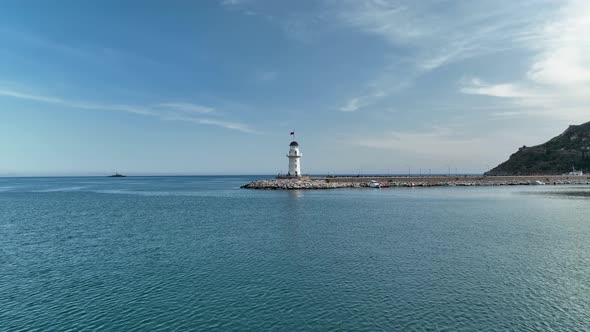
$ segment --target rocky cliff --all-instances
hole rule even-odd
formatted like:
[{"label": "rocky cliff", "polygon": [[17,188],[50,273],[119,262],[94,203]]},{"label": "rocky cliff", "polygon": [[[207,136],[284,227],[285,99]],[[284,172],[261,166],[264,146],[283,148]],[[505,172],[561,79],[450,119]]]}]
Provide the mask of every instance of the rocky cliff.
[{"label": "rocky cliff", "polygon": [[573,125],[560,135],[541,145],[530,147],[523,146],[506,161],[495,168],[486,173],[486,175],[554,175],[570,172],[574,166],[577,170],[590,171],[590,122],[580,125]]}]

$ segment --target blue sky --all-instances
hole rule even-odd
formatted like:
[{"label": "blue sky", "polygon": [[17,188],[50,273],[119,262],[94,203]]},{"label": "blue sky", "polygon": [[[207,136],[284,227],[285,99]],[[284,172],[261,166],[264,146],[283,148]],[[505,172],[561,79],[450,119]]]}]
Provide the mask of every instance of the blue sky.
[{"label": "blue sky", "polygon": [[482,172],[504,160],[520,146],[539,144],[564,130],[568,125],[590,121],[590,2],[578,0],[480,1],[344,0],[285,1],[266,0],[168,1],[3,1],[0,7],[0,175],[100,175],[116,171],[134,174],[275,174],[286,170],[289,132],[295,130],[303,152],[302,169],[305,173],[405,172],[409,169],[444,173],[450,167],[461,172]]}]

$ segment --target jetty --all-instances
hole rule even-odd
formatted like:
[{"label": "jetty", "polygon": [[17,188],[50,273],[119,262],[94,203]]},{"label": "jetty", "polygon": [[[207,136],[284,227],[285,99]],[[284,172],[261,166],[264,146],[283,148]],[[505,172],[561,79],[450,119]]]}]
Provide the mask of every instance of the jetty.
[{"label": "jetty", "polygon": [[244,185],[240,188],[248,189],[269,190],[313,190],[355,188],[369,188],[370,181],[376,181],[382,184],[382,188],[442,187],[494,186],[558,185],[590,185],[590,176],[567,176],[563,175],[549,176],[545,175],[535,176],[481,176],[476,175],[458,176],[384,176],[355,176],[305,177],[279,178],[259,180]]}]

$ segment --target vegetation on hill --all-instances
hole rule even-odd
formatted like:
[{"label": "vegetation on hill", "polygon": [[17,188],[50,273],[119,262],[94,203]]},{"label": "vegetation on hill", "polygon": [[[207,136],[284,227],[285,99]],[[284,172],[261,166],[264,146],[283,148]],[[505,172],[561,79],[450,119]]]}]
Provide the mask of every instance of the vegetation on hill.
[{"label": "vegetation on hill", "polygon": [[560,135],[541,145],[530,147],[523,146],[506,161],[495,168],[486,173],[486,175],[550,175],[563,174],[572,171],[572,166],[577,170],[590,171],[590,122],[584,124],[575,126],[573,125]]}]

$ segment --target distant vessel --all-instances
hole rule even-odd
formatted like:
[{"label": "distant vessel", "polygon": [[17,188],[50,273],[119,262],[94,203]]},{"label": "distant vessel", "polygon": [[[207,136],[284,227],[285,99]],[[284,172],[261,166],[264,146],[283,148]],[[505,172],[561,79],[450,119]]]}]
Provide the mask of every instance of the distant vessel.
[{"label": "distant vessel", "polygon": [[123,175],[119,173],[115,173],[115,174],[108,176],[111,177],[126,177],[126,175]]}]

